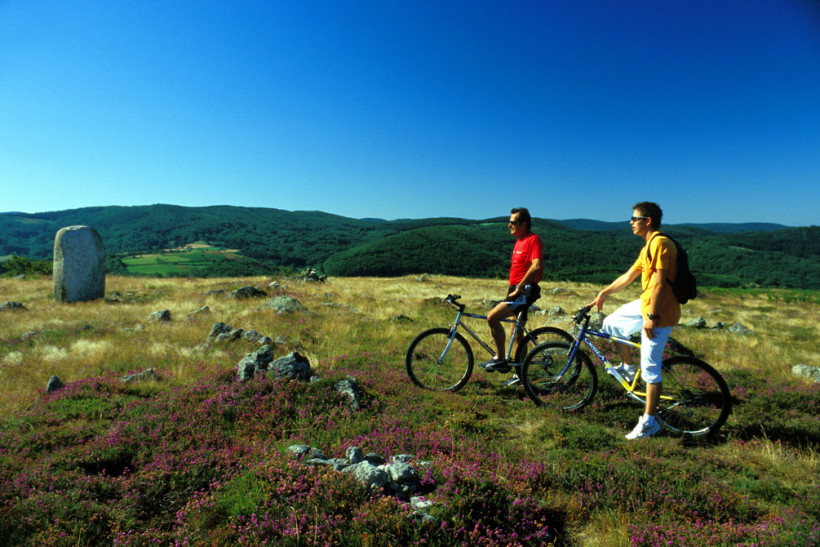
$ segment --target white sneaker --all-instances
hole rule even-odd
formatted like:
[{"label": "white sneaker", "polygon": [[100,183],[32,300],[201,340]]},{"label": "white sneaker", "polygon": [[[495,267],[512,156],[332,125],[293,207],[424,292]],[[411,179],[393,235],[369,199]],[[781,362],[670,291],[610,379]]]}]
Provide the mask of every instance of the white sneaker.
[{"label": "white sneaker", "polygon": [[504,387],[509,387],[517,384],[520,383],[520,379],[518,375],[517,374],[513,374],[511,378],[504,382],[503,383]]},{"label": "white sneaker", "polygon": [[[631,384],[633,382],[637,372],[637,370],[634,366],[627,368],[627,365],[623,364],[614,367],[612,368],[616,371],[623,377],[626,382]],[[607,372],[612,375],[612,371],[607,368]]]},{"label": "white sneaker", "polygon": [[630,433],[625,436],[626,439],[631,440],[643,439],[652,436],[660,431],[660,426],[656,419],[648,420],[645,415],[641,415],[637,425]]}]

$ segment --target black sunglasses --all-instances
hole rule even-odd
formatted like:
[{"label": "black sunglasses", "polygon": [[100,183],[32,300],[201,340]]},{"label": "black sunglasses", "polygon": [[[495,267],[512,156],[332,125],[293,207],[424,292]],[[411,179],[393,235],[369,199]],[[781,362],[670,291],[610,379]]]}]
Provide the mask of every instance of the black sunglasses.
[{"label": "black sunglasses", "polygon": [[523,222],[523,220],[510,220],[508,223],[508,224],[513,225],[517,225]]},{"label": "black sunglasses", "polygon": [[636,222],[639,220],[645,220],[651,217],[643,216],[633,216],[630,218],[630,222]]}]

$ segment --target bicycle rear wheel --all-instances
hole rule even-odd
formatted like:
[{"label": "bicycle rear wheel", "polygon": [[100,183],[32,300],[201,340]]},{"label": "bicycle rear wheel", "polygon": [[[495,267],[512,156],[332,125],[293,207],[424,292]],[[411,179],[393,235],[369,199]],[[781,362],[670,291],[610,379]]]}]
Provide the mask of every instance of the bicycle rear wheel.
[{"label": "bicycle rear wheel", "polygon": [[522,363],[526,356],[533,347],[539,343],[548,342],[565,342],[570,343],[574,342],[574,338],[567,332],[559,328],[553,327],[540,327],[530,331],[522,340],[516,350],[514,361],[516,363]]},{"label": "bicycle rear wheel", "polygon": [[591,401],[597,388],[597,374],[588,356],[582,351],[577,351],[571,363],[568,364],[571,344],[564,342],[544,342],[534,347],[527,355],[521,367],[520,375],[527,393],[537,406],[555,407],[567,411],[580,409]]},{"label": "bicycle rear wheel", "polygon": [[731,396],[725,381],[715,369],[701,360],[691,357],[675,357],[662,362],[662,393],[657,415],[662,425],[674,432],[691,436],[701,436],[714,433],[726,422],[731,410]]},{"label": "bicycle rear wheel", "polygon": [[453,337],[450,329],[444,328],[433,328],[421,333],[413,340],[408,348],[405,359],[407,372],[412,382],[419,387],[435,391],[456,391],[462,388],[468,381],[473,367],[473,356],[471,348],[465,339],[457,332]]}]

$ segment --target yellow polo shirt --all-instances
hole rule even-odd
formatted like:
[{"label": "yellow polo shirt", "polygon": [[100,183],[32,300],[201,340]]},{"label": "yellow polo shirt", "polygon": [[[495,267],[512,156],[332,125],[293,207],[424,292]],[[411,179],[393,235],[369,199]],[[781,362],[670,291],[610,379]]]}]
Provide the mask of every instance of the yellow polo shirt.
[{"label": "yellow polo shirt", "polygon": [[[641,271],[641,282],[643,291],[641,295],[641,310],[645,320],[648,312],[653,311],[661,317],[654,322],[659,327],[669,327],[678,325],[681,315],[680,304],[677,300],[669,282],[674,281],[677,274],[677,250],[674,243],[668,238],[661,235],[654,235],[642,249],[631,269]],[[665,290],[661,293],[661,302],[657,305],[651,301],[650,279],[653,273],[661,269],[665,270],[667,278]],[[649,246],[649,253],[651,259],[647,257],[647,246]]]}]

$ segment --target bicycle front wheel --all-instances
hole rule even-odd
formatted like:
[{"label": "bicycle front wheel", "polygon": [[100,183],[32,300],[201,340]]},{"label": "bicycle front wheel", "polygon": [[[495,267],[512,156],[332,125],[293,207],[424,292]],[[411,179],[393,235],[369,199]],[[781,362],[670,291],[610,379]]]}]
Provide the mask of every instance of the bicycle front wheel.
[{"label": "bicycle front wheel", "polygon": [[539,343],[548,342],[565,342],[570,343],[574,342],[574,338],[567,332],[559,328],[553,327],[540,327],[528,332],[523,338],[516,350],[514,361],[516,363],[522,363],[526,356],[533,347]]},{"label": "bicycle front wheel", "polygon": [[446,328],[433,328],[421,333],[411,342],[406,354],[406,369],[411,380],[416,386],[435,391],[456,391],[463,387],[469,379],[473,366],[473,356],[471,348],[463,336]]},{"label": "bicycle front wheel", "polygon": [[674,432],[691,436],[702,436],[716,432],[726,421],[731,410],[731,396],[725,381],[713,367],[698,359],[690,357],[675,357],[662,362],[662,393],[657,416],[664,426]]},{"label": "bicycle front wheel", "polygon": [[521,367],[521,379],[529,396],[537,406],[547,406],[569,411],[580,409],[591,401],[597,388],[597,374],[588,356],[580,350],[576,351],[573,361],[569,362],[571,344],[564,342],[544,342],[534,347],[527,355]]}]

